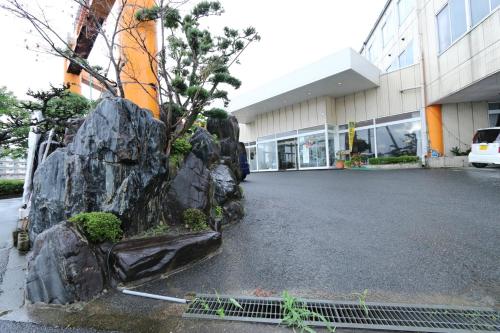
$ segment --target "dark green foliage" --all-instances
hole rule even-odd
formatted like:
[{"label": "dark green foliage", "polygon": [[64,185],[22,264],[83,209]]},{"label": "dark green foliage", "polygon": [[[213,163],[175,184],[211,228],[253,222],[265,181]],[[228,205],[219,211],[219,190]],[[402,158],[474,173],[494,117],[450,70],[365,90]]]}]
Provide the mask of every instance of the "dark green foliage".
[{"label": "dark green foliage", "polygon": [[184,211],[183,216],[183,220],[185,224],[186,228],[196,232],[205,230],[209,229],[209,227],[207,223],[207,218],[206,216],[201,210],[193,208],[189,208]]},{"label": "dark green foliage", "polygon": [[121,220],[111,213],[97,212],[91,212],[89,213],[81,213],[69,219],[69,221],[76,224],[88,239],[91,243],[101,243],[105,241],[109,241],[116,242],[122,237]]},{"label": "dark green foliage", "polygon": [[135,14],[135,16],[136,20],[141,21],[148,21],[157,19],[161,8],[156,5],[150,8],[143,8],[138,10]]},{"label": "dark green foliage", "polygon": [[238,79],[232,76],[228,73],[215,73],[211,79],[213,83],[226,83],[237,89],[241,86],[241,81]]},{"label": "dark green foliage", "polygon": [[24,181],[22,180],[6,179],[0,179],[0,197],[8,196],[21,195],[23,192]]},{"label": "dark green foliage", "polygon": [[458,147],[454,147],[449,151],[455,156],[466,156],[470,153],[471,149],[466,149],[468,150],[463,151],[457,146]]},{"label": "dark green foliage", "polygon": [[[76,118],[80,118],[90,111],[94,104],[90,101],[83,97],[69,92],[66,87],[51,87],[51,89],[44,91],[28,91],[27,95],[33,99],[29,101],[19,101],[9,92],[4,88],[0,88],[0,143],[2,150],[2,156],[9,155],[13,157],[24,157],[28,144],[27,140],[30,129],[30,126],[37,126],[37,134],[45,134],[54,128],[54,135],[52,140],[59,142],[63,141],[65,131],[70,121]],[[42,121],[36,121],[31,117],[35,111],[40,111],[44,118]]]},{"label": "dark green foliage", "polygon": [[228,118],[228,114],[225,110],[217,108],[214,108],[210,110],[204,112],[204,115],[209,118],[212,118],[219,119],[223,120]]},{"label": "dark green foliage", "polygon": [[192,147],[190,143],[189,142],[189,137],[187,136],[183,136],[185,137],[177,138],[172,145],[172,154],[178,154],[183,156],[187,155],[190,151]]},{"label": "dark green foliage", "polygon": [[210,94],[207,90],[201,87],[197,86],[192,86],[188,88],[186,92],[188,97],[189,97],[192,99],[196,99],[204,101],[205,100],[209,98]]},{"label": "dark green foliage", "polygon": [[178,76],[176,76],[172,81],[172,86],[179,94],[184,96],[186,95],[187,85],[185,81],[182,77]]},{"label": "dark green foliage", "polygon": [[399,156],[397,157],[387,157],[371,158],[368,160],[370,165],[396,164],[403,163],[415,163],[419,161],[421,159],[417,156]]}]

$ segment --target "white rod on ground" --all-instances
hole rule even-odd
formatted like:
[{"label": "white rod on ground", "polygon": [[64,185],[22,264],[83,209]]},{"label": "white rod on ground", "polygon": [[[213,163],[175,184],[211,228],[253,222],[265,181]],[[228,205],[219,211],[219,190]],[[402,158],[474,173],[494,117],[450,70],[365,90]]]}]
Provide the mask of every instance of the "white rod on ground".
[{"label": "white rod on ground", "polygon": [[175,303],[187,304],[189,300],[177,298],[165,296],[146,293],[124,289],[121,291],[125,294],[143,297],[166,301],[170,302]]}]

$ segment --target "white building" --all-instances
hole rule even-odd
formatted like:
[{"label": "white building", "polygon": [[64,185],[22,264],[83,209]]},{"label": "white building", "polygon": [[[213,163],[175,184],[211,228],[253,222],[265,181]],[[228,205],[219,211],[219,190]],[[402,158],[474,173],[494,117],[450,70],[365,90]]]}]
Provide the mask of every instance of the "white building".
[{"label": "white building", "polygon": [[337,151],[349,149],[347,129],[349,122],[355,122],[356,132],[352,153],[367,157],[415,155],[423,159],[438,156],[450,156],[454,146],[465,152],[469,147],[476,129],[500,124],[500,0],[389,0],[383,10],[359,53],[351,49],[344,50],[274,81],[234,101],[231,105],[231,110],[241,123],[241,140],[246,144],[252,171],[267,171],[292,169],[329,168],[333,166]]}]

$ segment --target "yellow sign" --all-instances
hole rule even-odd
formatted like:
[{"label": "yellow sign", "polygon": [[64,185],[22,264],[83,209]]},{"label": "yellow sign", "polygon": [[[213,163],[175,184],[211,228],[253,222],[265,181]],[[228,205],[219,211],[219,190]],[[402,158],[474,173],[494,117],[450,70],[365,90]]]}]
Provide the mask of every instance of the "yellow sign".
[{"label": "yellow sign", "polygon": [[355,122],[349,122],[348,127],[348,131],[349,147],[349,151],[352,152],[354,140],[355,132]]}]

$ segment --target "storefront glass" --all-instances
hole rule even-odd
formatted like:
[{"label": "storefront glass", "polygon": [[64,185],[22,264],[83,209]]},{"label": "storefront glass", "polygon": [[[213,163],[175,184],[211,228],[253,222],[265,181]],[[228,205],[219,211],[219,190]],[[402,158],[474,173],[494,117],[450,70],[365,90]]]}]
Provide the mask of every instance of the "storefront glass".
[{"label": "storefront glass", "polygon": [[277,170],[277,159],[276,142],[274,141],[272,142],[258,143],[257,147],[258,157],[258,162],[259,170]]},{"label": "storefront glass", "polygon": [[378,156],[403,156],[401,155],[417,156],[421,156],[421,126],[420,121],[416,121],[377,127],[377,144]]},{"label": "storefront glass", "polygon": [[324,167],[327,165],[326,160],[326,149],[325,134],[323,133],[299,137],[299,145],[300,167],[305,168]]},{"label": "storefront glass", "polygon": [[330,166],[334,166],[336,157],[335,154],[335,134],[333,131],[329,131],[328,134],[328,142],[329,154],[329,158]]},{"label": "storefront glass", "polygon": [[251,172],[257,170],[257,160],[256,151],[256,147],[251,147],[247,148],[247,157]]},{"label": "storefront glass", "polygon": [[[368,129],[364,129],[360,130],[356,129],[353,144],[352,154],[359,154],[367,157],[371,157],[375,156],[374,137],[374,132],[372,128]],[[349,150],[348,133],[340,133],[340,148],[343,150]]]}]

